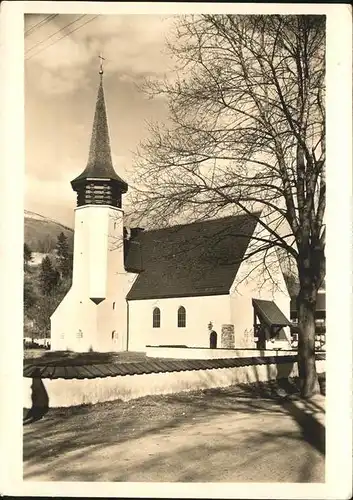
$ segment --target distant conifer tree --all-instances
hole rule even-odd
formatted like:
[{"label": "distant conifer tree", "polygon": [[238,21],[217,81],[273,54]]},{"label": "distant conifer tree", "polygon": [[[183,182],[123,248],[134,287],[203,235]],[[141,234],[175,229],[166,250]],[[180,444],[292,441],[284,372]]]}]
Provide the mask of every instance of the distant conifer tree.
[{"label": "distant conifer tree", "polygon": [[70,276],[72,271],[72,255],[69,250],[68,239],[62,231],[58,236],[57,240],[56,251],[58,262],[59,270],[62,278],[66,278]]},{"label": "distant conifer tree", "polygon": [[44,295],[51,295],[55,290],[60,280],[60,276],[58,271],[54,267],[50,258],[47,256],[42,259],[40,274],[39,276],[40,286],[41,290]]}]

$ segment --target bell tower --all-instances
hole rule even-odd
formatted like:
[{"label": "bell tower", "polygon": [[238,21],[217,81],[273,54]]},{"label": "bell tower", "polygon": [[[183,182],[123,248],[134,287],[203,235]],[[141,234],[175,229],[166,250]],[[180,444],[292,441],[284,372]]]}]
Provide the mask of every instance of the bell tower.
[{"label": "bell tower", "polygon": [[112,162],[108,124],[103,85],[103,70],[101,57],[98,89],[88,159],[85,169],[71,183],[72,189],[76,192],[77,198],[75,213],[74,255],[72,287],[51,317],[51,346],[52,350],[95,351],[105,351],[122,350],[126,348],[126,313],[127,274],[124,267],[124,214],[122,208],[122,195],[128,191],[128,185],[115,171]]},{"label": "bell tower", "polygon": [[77,206],[92,205],[108,205],[120,208],[122,207],[122,194],[126,193],[128,189],[127,184],[119,177],[115,171],[112,163],[107,116],[104,96],[103,83],[103,69],[101,64],[99,73],[100,77],[92,132],[88,160],[87,165],[83,172],[71,182],[72,188],[77,194]]}]

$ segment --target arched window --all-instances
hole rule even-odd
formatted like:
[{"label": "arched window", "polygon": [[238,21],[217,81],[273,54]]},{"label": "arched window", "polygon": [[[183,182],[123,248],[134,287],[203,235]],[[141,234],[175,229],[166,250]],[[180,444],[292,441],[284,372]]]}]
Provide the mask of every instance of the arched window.
[{"label": "arched window", "polygon": [[178,327],[186,327],[186,311],[184,307],[182,306],[180,306],[178,310]]},{"label": "arched window", "polygon": [[157,307],[156,306],[153,310],[153,328],[159,328],[161,323],[161,316],[160,309]]}]

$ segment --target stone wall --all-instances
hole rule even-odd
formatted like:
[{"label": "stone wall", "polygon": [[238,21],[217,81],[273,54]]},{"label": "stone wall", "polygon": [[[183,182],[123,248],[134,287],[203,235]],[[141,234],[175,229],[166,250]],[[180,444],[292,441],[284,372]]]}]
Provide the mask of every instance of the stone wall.
[{"label": "stone wall", "polygon": [[234,326],[233,324],[223,324],[221,328],[221,348],[228,349],[234,349],[235,345]]},{"label": "stone wall", "polygon": [[149,358],[162,358],[185,359],[223,359],[245,357],[261,357],[290,355],[297,356],[297,350],[268,349],[266,350],[250,349],[232,349],[220,348],[212,349],[208,348],[180,347],[152,346],[146,346],[146,356]]},{"label": "stone wall", "polygon": [[[191,391],[210,388],[225,387],[235,384],[265,381],[281,378],[296,377],[298,373],[297,362],[286,363],[256,364],[248,366],[240,366],[229,368],[146,374],[87,379],[40,379],[23,378],[24,388],[23,394],[24,398],[23,404],[24,408],[31,408],[32,403],[35,399],[32,393],[35,387],[39,386],[42,393],[47,395],[49,407],[65,407],[86,404],[94,404],[100,402],[119,400],[125,401],[149,395],[178,393],[184,391]],[[325,360],[316,361],[318,374],[325,371]]]}]

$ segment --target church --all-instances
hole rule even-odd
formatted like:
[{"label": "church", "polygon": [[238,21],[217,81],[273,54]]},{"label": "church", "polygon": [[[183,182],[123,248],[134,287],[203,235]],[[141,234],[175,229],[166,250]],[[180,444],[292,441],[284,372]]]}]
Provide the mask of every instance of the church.
[{"label": "church", "polygon": [[248,257],[250,240],[263,228],[259,226],[258,213],[237,215],[152,230],[137,227],[127,228],[124,221],[123,198],[129,186],[116,172],[112,163],[107,115],[103,86],[103,72],[101,68],[87,167],[70,183],[77,196],[77,206],[75,210],[73,276],[71,288],[51,317],[51,349],[79,352],[145,351],[147,346],[173,346],[214,348],[290,348],[289,315],[290,299],[279,263],[271,270],[277,282],[276,288],[261,277],[253,278],[251,274],[252,259]]}]

